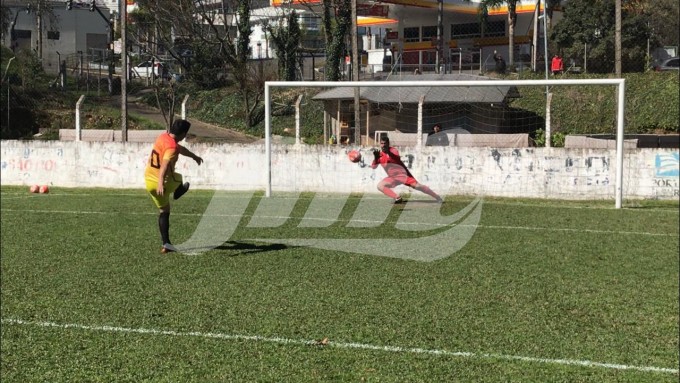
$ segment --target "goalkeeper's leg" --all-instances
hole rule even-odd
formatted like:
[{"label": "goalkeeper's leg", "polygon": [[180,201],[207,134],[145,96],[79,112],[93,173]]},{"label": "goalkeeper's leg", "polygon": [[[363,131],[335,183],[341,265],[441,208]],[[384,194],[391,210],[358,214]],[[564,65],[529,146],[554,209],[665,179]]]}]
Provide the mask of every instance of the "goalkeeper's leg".
[{"label": "goalkeeper's leg", "polygon": [[377,186],[378,190],[395,201],[396,202],[401,202],[401,199],[391,188],[396,186],[395,182],[392,178],[388,177],[379,182]]},{"label": "goalkeeper's leg", "polygon": [[411,187],[414,189],[424,193],[432,197],[438,202],[443,202],[443,200],[439,195],[426,185],[416,182],[412,184],[407,185]]}]

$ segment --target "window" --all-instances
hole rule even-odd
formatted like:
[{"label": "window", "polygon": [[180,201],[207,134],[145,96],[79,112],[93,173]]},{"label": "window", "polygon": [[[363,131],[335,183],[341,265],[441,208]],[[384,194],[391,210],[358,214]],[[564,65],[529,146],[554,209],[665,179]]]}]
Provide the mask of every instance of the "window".
[{"label": "window", "polygon": [[462,38],[466,38],[477,37],[481,35],[480,23],[469,23],[467,24],[455,24],[451,26],[451,39]]},{"label": "window", "polygon": [[[455,24],[451,26],[451,38],[453,39],[482,37],[482,27],[480,23],[468,23],[464,24]],[[499,21],[489,21],[486,26],[484,37],[500,37],[505,36],[505,20]]]},{"label": "window", "polygon": [[422,29],[423,41],[432,40],[432,39],[436,39],[437,35],[437,26],[424,26]]},{"label": "window", "polygon": [[404,28],[404,41],[407,42],[419,42],[420,40],[420,28],[418,27],[411,27],[407,28]]},{"label": "window", "polygon": [[300,25],[300,29],[305,30],[309,30],[316,31],[320,30],[320,26],[321,20],[320,18],[314,15],[303,14],[299,16],[298,21]]},{"label": "window", "polygon": [[23,30],[17,29],[13,31],[15,32],[14,37],[16,39],[30,39],[31,37],[31,31],[29,30]]},{"label": "window", "polygon": [[60,38],[60,32],[58,31],[48,31],[47,34],[47,38],[50,40],[59,40]]},{"label": "window", "polygon": [[485,37],[500,37],[505,36],[505,21],[495,21],[493,22],[489,22],[487,25]]}]

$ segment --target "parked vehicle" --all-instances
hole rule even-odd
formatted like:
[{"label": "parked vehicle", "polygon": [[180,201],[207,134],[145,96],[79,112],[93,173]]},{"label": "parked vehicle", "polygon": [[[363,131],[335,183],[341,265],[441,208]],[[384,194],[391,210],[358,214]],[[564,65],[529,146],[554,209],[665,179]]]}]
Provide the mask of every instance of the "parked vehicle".
[{"label": "parked vehicle", "polygon": [[169,71],[167,65],[161,62],[148,60],[137,65],[131,68],[131,75],[134,79],[135,77],[142,78],[148,78],[152,76],[163,78],[167,78],[170,76]]},{"label": "parked vehicle", "polygon": [[678,71],[680,67],[680,57],[673,57],[661,61],[660,63],[654,66],[654,70],[657,71]]}]

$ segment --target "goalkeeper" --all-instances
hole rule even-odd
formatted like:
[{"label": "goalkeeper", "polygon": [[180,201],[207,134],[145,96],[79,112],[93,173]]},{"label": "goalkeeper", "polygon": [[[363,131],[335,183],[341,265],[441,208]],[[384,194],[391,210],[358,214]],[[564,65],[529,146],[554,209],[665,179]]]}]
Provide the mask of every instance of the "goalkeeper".
[{"label": "goalkeeper", "polygon": [[175,172],[175,165],[180,154],[190,157],[200,165],[204,160],[179,144],[186,136],[191,125],[188,121],[181,119],[174,121],[169,131],[161,134],[154,143],[145,171],[145,177],[146,189],[149,193],[153,201],[160,211],[158,223],[162,241],[161,253],[166,253],[178,251],[171,243],[169,236],[170,194],[172,194],[175,201],[188,191],[190,184],[187,182],[183,183],[181,174]]},{"label": "goalkeeper", "polygon": [[381,150],[373,150],[374,159],[370,167],[374,169],[381,164],[388,176],[380,181],[377,186],[378,190],[387,196],[393,199],[395,204],[403,203],[402,198],[391,189],[397,186],[403,184],[409,187],[422,192],[434,198],[438,203],[442,203],[443,199],[440,196],[427,186],[418,182],[411,174],[401,159],[398,150],[390,145],[389,138],[385,137],[380,140]]}]

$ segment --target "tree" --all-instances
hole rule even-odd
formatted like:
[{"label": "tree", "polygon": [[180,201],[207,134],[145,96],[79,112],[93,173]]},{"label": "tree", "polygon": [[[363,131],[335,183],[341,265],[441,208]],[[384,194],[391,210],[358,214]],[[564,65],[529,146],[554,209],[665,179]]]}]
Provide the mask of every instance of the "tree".
[{"label": "tree", "polygon": [[[321,12],[320,16],[322,20],[325,43],[325,54],[326,58],[325,69],[325,77],[327,81],[337,81],[341,79],[340,65],[347,51],[347,39],[350,33],[352,22],[352,1],[358,0],[323,0],[321,6]],[[316,14],[314,4],[309,4],[304,0],[300,0],[301,4],[306,5],[309,11]]]},{"label": "tree", "polygon": [[623,3],[623,8],[627,12],[645,16],[650,26],[651,32],[650,44],[652,48],[667,46],[676,46],[680,45],[679,41],[680,29],[680,3],[676,0],[628,0]]},{"label": "tree", "polygon": [[[563,57],[569,57],[582,60],[587,59],[588,72],[612,73],[614,69],[615,55],[614,45],[615,35],[615,2],[603,0],[570,0],[565,8],[564,17],[553,29],[550,34],[550,38],[562,52]],[[650,36],[650,30],[647,24],[647,18],[643,15],[633,13],[628,10],[623,10],[622,19],[622,57],[624,61],[624,70],[629,71],[644,71],[647,40]],[[583,56],[587,48],[587,57]]]},{"label": "tree", "polygon": [[4,41],[4,37],[9,30],[13,19],[13,16],[9,7],[4,4],[4,1],[0,7],[0,31],[2,35]]},{"label": "tree", "polygon": [[552,28],[554,11],[561,7],[561,0],[544,0],[545,2],[545,12],[547,17],[546,22],[548,31],[549,30],[553,29]]},{"label": "tree", "polygon": [[341,61],[344,57],[347,50],[346,41],[352,24],[351,17],[351,2],[356,0],[323,0],[322,20],[324,27],[326,60],[325,73],[327,81],[338,81],[341,77],[340,67]]},{"label": "tree", "polygon": [[297,17],[297,13],[293,10],[288,15],[278,26],[274,27],[267,25],[266,29],[270,34],[278,60],[279,78],[285,81],[294,81],[296,78],[296,72],[300,46],[301,33]]},{"label": "tree", "polygon": [[175,47],[175,40],[182,39],[184,44],[189,43],[194,49],[194,54],[199,54],[203,60],[219,66],[220,74],[230,74],[236,84],[243,103],[243,119],[247,128],[254,126],[264,118],[264,112],[261,103],[264,90],[263,83],[264,79],[253,69],[249,62],[251,54],[249,43],[252,30],[250,24],[250,0],[224,0],[219,2],[211,0],[178,0],[174,1],[140,0],[136,3],[143,12],[147,12],[151,17],[146,18],[152,22],[153,38],[146,40],[157,49],[162,49],[180,62],[192,73],[192,66]]},{"label": "tree", "polygon": [[508,46],[509,50],[508,56],[510,69],[514,67],[514,39],[517,16],[516,7],[519,0],[482,0],[479,5],[479,13],[484,20],[487,17],[489,9],[498,8],[507,3],[508,11],[508,30],[509,40]]}]

